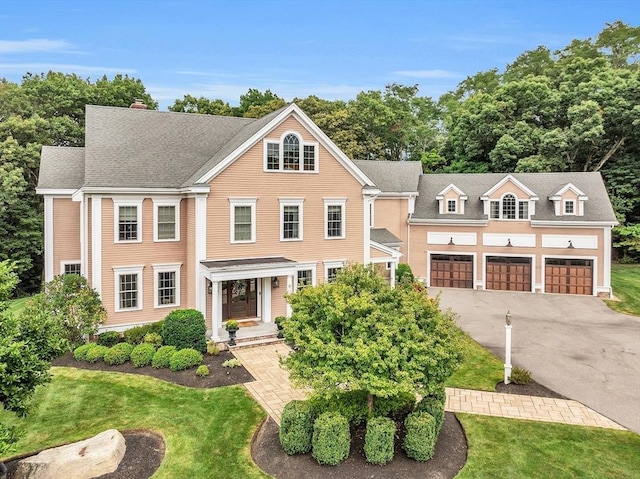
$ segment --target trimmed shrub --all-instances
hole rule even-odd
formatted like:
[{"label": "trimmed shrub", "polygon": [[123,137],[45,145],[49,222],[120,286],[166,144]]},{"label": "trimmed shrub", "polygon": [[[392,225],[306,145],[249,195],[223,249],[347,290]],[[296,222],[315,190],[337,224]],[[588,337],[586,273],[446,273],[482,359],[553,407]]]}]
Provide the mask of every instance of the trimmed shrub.
[{"label": "trimmed shrub", "polygon": [[349,423],[345,417],[341,415],[332,413],[322,413],[314,422],[312,441],[312,456],[316,459],[319,464],[336,465],[343,461],[349,456],[350,448],[350,434]]},{"label": "trimmed shrub", "polygon": [[143,343],[151,344],[157,348],[161,346],[162,346],[162,338],[160,334],[158,333],[152,332],[146,334],[143,339]]},{"label": "trimmed shrub", "polygon": [[115,331],[109,331],[98,334],[97,339],[97,344],[102,346],[111,347],[119,343],[120,339],[120,333]]},{"label": "trimmed shrub", "polygon": [[191,348],[186,348],[184,349],[178,350],[173,353],[170,359],[170,367],[171,371],[176,371],[185,370],[197,366],[202,363],[203,357],[201,353]]},{"label": "trimmed shrub", "polygon": [[406,417],[405,424],[406,433],[403,446],[407,456],[418,461],[428,461],[433,455],[437,438],[436,427],[436,421],[429,413],[423,412],[413,412]]},{"label": "trimmed shrub", "polygon": [[134,347],[130,344],[125,342],[126,343],[120,343],[112,347],[105,353],[104,358],[104,362],[110,365],[119,365],[124,363],[129,360],[132,351]]},{"label": "trimmed shrub", "polygon": [[148,343],[143,343],[134,347],[131,353],[130,358],[133,366],[137,368],[147,366],[151,364],[156,351],[155,345]]},{"label": "trimmed shrub", "polygon": [[207,365],[201,364],[196,370],[196,376],[201,377],[205,377],[209,376],[210,372],[209,368]]},{"label": "trimmed shrub", "polygon": [[74,349],[73,354],[75,360],[78,361],[82,361],[86,360],[86,354],[89,349],[95,345],[94,343],[88,343],[80,346]]},{"label": "trimmed shrub", "polygon": [[301,454],[305,454],[311,451],[312,444],[314,413],[312,404],[308,401],[293,400],[286,404],[282,412],[279,433],[279,438],[281,446],[288,455]]},{"label": "trimmed shrub", "polygon": [[206,326],[204,317],[201,312],[191,309],[173,310],[165,319],[161,333],[163,344],[176,346],[177,349],[191,348],[202,353],[206,351]]},{"label": "trimmed shrub", "polygon": [[225,360],[222,364],[222,366],[227,368],[231,368],[238,367],[242,366],[241,362],[236,358],[231,358],[233,359]]},{"label": "trimmed shrub", "polygon": [[512,383],[519,385],[525,385],[531,383],[531,373],[527,369],[516,366],[512,368],[510,377],[509,378]]},{"label": "trimmed shrub", "polygon": [[415,281],[415,278],[412,272],[410,265],[406,263],[399,263],[396,269],[396,281],[399,283],[411,283]]},{"label": "trimmed shrub", "polygon": [[376,397],[374,401],[374,416],[401,416],[403,417],[413,411],[416,403],[416,395],[413,393],[404,393],[386,398],[380,398]]},{"label": "trimmed shrub", "polygon": [[395,428],[395,424],[390,418],[382,417],[375,417],[367,420],[364,450],[367,462],[381,465],[390,462],[393,458],[394,452]]},{"label": "trimmed shrub", "polygon": [[444,407],[444,403],[438,399],[430,396],[424,398],[416,405],[415,410],[417,412],[425,412],[430,414],[434,418],[436,427],[436,436],[441,429],[444,419],[445,412]]},{"label": "trimmed shrub", "polygon": [[124,331],[123,335],[126,342],[134,345],[141,344],[144,340],[145,335],[151,333],[160,333],[163,325],[163,321],[157,321],[157,322],[131,328],[125,331]]},{"label": "trimmed shrub", "polygon": [[155,353],[152,360],[152,367],[157,369],[162,368],[170,368],[170,362],[171,356],[178,350],[173,346],[161,346]]},{"label": "trimmed shrub", "polygon": [[208,340],[206,344],[207,353],[213,356],[217,356],[220,352],[219,348],[214,340]]},{"label": "trimmed shrub", "polygon": [[85,356],[85,360],[90,363],[95,363],[99,361],[102,361],[109,348],[106,346],[96,344],[92,344],[90,348],[86,352]]},{"label": "trimmed shrub", "polygon": [[445,386],[439,386],[428,394],[426,396],[434,398],[440,401],[442,404],[446,404],[446,393]]},{"label": "trimmed shrub", "polygon": [[[318,413],[327,412],[333,412],[345,416],[349,422],[356,425],[360,424],[366,420],[368,415],[368,395],[366,391],[358,390],[353,391],[340,391],[327,397],[313,396],[311,401],[315,409]],[[374,397],[374,416],[385,416],[394,415],[403,416],[412,411],[416,401],[415,394],[401,394],[387,398]]]}]

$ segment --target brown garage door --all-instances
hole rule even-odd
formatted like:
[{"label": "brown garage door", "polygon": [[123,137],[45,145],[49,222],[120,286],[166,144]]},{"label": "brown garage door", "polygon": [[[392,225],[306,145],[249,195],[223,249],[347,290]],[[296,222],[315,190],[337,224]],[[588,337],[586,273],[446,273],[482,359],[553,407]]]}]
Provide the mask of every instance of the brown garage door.
[{"label": "brown garage door", "polygon": [[490,290],[525,291],[531,292],[531,258],[519,257],[507,257],[489,256],[486,260],[486,288]]},{"label": "brown garage door", "polygon": [[545,270],[545,292],[550,293],[576,294],[593,295],[593,261],[581,259],[546,259]]},{"label": "brown garage door", "polygon": [[473,288],[473,256],[469,255],[431,255],[431,274],[430,285],[433,287]]}]

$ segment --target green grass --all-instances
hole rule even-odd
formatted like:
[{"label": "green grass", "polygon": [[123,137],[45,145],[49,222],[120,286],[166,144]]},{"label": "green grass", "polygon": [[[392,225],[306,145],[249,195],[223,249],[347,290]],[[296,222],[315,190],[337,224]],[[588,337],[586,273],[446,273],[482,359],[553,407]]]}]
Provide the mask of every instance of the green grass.
[{"label": "green grass", "polygon": [[26,302],[31,298],[29,297],[25,297],[21,298],[8,301],[8,312],[11,313],[16,313],[25,306]]},{"label": "green grass", "polygon": [[525,478],[529,479],[544,478],[616,479],[637,478],[640,470],[640,436],[631,432],[539,422],[514,420],[484,416],[457,414],[465,430],[469,446],[467,463],[455,479],[485,478],[500,479]]},{"label": "green grass", "polygon": [[25,419],[17,419],[5,411],[0,411],[0,419],[17,424],[24,434],[17,444],[15,455],[22,454],[90,437],[109,428],[122,430],[149,429],[162,435],[166,443],[166,456],[153,479],[182,477],[201,478],[268,478],[251,460],[249,445],[254,432],[265,416],[264,412],[242,387],[228,387],[205,390],[178,386],[152,378],[115,373],[93,372],[70,368],[53,368],[53,381],[37,391],[34,402],[36,406]]},{"label": "green grass", "polygon": [[634,265],[612,264],[611,278],[613,293],[620,301],[607,300],[606,302],[611,309],[623,313],[640,316],[640,265]]},{"label": "green grass", "polygon": [[495,391],[495,385],[503,379],[504,370],[502,361],[497,357],[475,342],[467,333],[460,331],[460,342],[463,352],[463,362],[453,375],[446,381],[446,386],[451,387],[489,391]]}]

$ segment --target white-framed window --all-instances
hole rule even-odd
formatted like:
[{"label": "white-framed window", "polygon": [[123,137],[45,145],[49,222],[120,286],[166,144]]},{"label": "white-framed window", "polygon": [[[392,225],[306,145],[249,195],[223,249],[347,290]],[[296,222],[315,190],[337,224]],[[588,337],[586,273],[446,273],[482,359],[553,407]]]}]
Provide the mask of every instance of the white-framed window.
[{"label": "white-framed window", "polygon": [[317,142],[309,142],[303,141],[301,135],[294,131],[290,131],[284,133],[279,140],[269,139],[264,139],[264,171],[271,172],[303,172],[318,173],[318,154],[319,148]]},{"label": "white-framed window", "polygon": [[493,200],[491,201],[490,202],[490,218],[493,219],[499,219],[500,217],[500,201]]},{"label": "white-framed window", "polygon": [[303,239],[303,199],[284,199],[280,198],[280,241],[299,241]]},{"label": "white-framed window", "polygon": [[296,270],[296,290],[298,291],[308,286],[312,286],[316,284],[316,270],[317,262],[312,262],[310,263],[298,263]]},{"label": "white-framed window", "polygon": [[329,283],[334,281],[338,273],[344,266],[344,261],[328,261],[324,263],[325,273],[325,282]]},{"label": "white-framed window", "polygon": [[154,242],[180,241],[180,199],[157,199],[153,198],[154,210]]},{"label": "white-framed window", "polygon": [[512,194],[505,194],[502,199],[502,209],[501,207],[502,215],[502,219],[516,219],[516,205],[517,201],[515,196]]},{"label": "white-framed window", "polygon": [[518,219],[525,220],[529,219],[529,201],[524,201],[520,200],[519,202],[518,200]]},{"label": "white-framed window", "polygon": [[346,220],[345,222],[346,212],[345,207],[346,203],[346,199],[324,199],[325,225],[325,239],[344,239],[346,236]]},{"label": "white-framed window", "polygon": [[142,207],[143,199],[122,198],[113,200],[114,206],[114,242],[119,243],[127,243],[142,242]]},{"label": "white-framed window", "polygon": [[447,213],[456,213],[457,209],[457,201],[455,200],[450,200],[447,200]]},{"label": "white-framed window", "polygon": [[508,193],[503,196],[501,200],[491,200],[489,206],[489,216],[491,219],[514,220],[529,220],[529,200],[518,200],[515,195]]},{"label": "white-framed window", "polygon": [[174,264],[165,264],[153,265],[154,275],[154,303],[156,308],[180,306],[180,273],[181,263]]},{"label": "white-framed window", "polygon": [[567,215],[575,215],[575,200],[569,199],[571,200],[564,200],[564,214]]},{"label": "white-framed window", "polygon": [[61,261],[60,266],[60,274],[74,274],[81,275],[81,264],[80,260],[75,260],[73,261]]},{"label": "white-framed window", "polygon": [[139,310],[143,309],[143,266],[128,266],[126,267],[114,267],[115,299],[115,311],[118,312],[135,310]]},{"label": "white-framed window", "polygon": [[252,243],[256,241],[256,208],[257,198],[229,198],[230,206],[230,239],[231,243]]}]

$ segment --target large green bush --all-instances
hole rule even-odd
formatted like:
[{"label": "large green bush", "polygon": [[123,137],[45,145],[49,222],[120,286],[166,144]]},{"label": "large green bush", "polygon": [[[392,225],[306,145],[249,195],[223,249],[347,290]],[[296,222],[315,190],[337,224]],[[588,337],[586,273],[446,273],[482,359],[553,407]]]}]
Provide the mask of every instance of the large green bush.
[{"label": "large green bush", "polygon": [[95,363],[99,361],[102,361],[109,348],[106,346],[96,344],[92,344],[90,348],[86,352],[85,356],[85,360],[90,363]]},{"label": "large green bush", "polygon": [[108,331],[99,334],[97,338],[97,344],[109,347],[111,347],[118,343],[120,339],[120,333],[113,331]]},{"label": "large green bush", "polygon": [[124,338],[127,343],[134,345],[141,344],[144,340],[145,336],[150,333],[160,333],[162,329],[163,321],[158,321],[156,322],[134,327],[127,330],[123,333]]},{"label": "large green bush", "polygon": [[155,345],[147,343],[143,343],[134,347],[131,353],[130,358],[133,366],[137,368],[147,366],[151,364],[156,351]]},{"label": "large green bush", "polygon": [[74,349],[73,354],[75,360],[80,361],[85,361],[88,350],[94,346],[94,343],[88,343],[80,346]]},{"label": "large green bush", "polygon": [[305,454],[311,451],[312,443],[314,414],[312,402],[295,400],[286,404],[282,412],[279,433],[280,442],[284,450],[288,455],[301,454]]},{"label": "large green bush", "polygon": [[178,371],[188,369],[199,365],[202,363],[203,357],[202,353],[192,348],[185,348],[174,352],[170,359],[170,367],[171,371]]},{"label": "large green bush", "polygon": [[[339,390],[323,396],[314,395],[310,400],[317,414],[325,412],[332,412],[345,416],[349,422],[356,425],[360,424],[366,420],[368,416],[368,396],[367,392],[362,390],[350,391]],[[376,416],[388,416],[392,415],[403,416],[412,411],[416,401],[415,393],[399,393],[399,394],[384,398],[376,397],[374,403],[374,410],[373,414]]]},{"label": "large green bush", "polygon": [[153,357],[152,363],[152,367],[157,369],[170,367],[170,361],[171,357],[177,350],[175,346],[165,346],[160,347],[155,353]]},{"label": "large green bush", "polygon": [[441,429],[444,419],[445,412],[444,407],[444,403],[438,399],[433,397],[428,396],[422,399],[416,406],[415,411],[420,412],[424,412],[428,413],[433,417],[435,421],[436,431],[436,436]]},{"label": "large green bush", "polygon": [[406,433],[403,446],[407,456],[418,461],[428,461],[433,455],[437,439],[436,422],[433,416],[425,412],[413,412],[406,417],[405,424]]},{"label": "large green bush", "polygon": [[123,364],[129,360],[133,347],[131,344],[124,342],[126,343],[120,343],[112,347],[105,353],[104,358],[104,362],[110,365],[118,365]]},{"label": "large green bush", "polygon": [[185,309],[181,310],[174,310],[165,318],[161,333],[164,345],[175,345],[177,349],[192,348],[202,353],[206,352],[206,326],[204,317],[201,312],[191,309]]},{"label": "large green bush", "polygon": [[332,413],[323,413],[315,420],[314,424],[312,442],[312,456],[316,459],[319,464],[336,465],[343,461],[349,456],[350,448],[350,434],[349,423],[345,417],[341,415]]},{"label": "large green bush", "polygon": [[393,459],[394,451],[395,429],[395,424],[391,419],[384,417],[375,417],[367,420],[364,451],[367,462],[374,464],[385,464],[389,462]]}]

